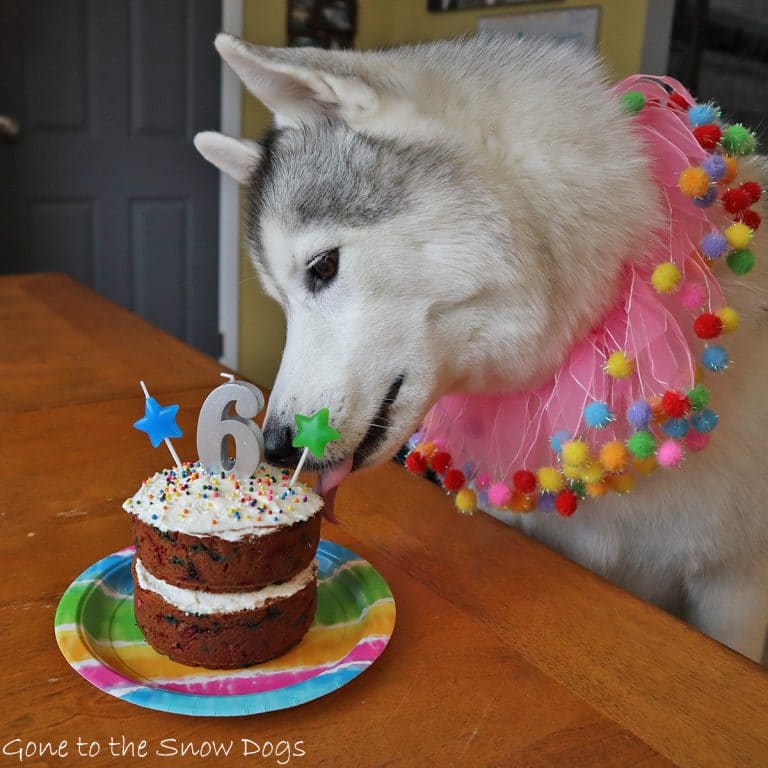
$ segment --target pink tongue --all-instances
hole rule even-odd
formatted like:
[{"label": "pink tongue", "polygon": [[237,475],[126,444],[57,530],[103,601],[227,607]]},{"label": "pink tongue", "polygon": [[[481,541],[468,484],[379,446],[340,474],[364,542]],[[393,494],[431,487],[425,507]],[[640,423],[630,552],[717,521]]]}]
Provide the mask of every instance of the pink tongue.
[{"label": "pink tongue", "polygon": [[332,522],[337,522],[334,512],[335,498],[337,489],[340,484],[351,472],[353,461],[353,457],[351,454],[344,462],[335,466],[330,470],[320,473],[315,489],[318,494],[323,498],[324,504],[323,513],[326,518]]}]

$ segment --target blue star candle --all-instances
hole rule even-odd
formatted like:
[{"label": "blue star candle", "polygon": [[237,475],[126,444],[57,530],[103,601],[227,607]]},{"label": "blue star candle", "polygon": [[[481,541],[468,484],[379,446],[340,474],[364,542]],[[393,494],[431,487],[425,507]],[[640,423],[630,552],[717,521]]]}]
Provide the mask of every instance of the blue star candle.
[{"label": "blue star candle", "polygon": [[145,415],[134,423],[135,428],[146,433],[149,437],[151,443],[155,448],[159,446],[161,442],[165,442],[178,470],[181,471],[181,462],[169,438],[182,437],[182,432],[176,422],[176,418],[179,408],[178,404],[162,407],[149,393],[144,381],[140,381],[140,385],[145,397]]}]

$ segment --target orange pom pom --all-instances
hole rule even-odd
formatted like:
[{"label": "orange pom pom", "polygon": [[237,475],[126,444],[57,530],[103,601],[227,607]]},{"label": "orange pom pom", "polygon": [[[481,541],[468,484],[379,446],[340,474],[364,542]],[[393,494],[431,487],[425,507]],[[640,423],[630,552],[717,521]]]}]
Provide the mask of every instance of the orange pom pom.
[{"label": "orange pom pom", "polygon": [[629,473],[623,473],[625,474],[616,475],[610,478],[609,482],[612,489],[618,493],[628,493],[633,489],[635,484],[634,477]]},{"label": "orange pom pom", "polygon": [[628,452],[624,443],[617,441],[606,442],[601,448],[599,456],[600,462],[605,469],[611,472],[617,472],[626,468],[628,461]]},{"label": "orange pom pom", "polygon": [[679,175],[678,186],[683,194],[692,198],[697,198],[704,197],[708,192],[711,182],[709,175],[701,168],[693,166],[686,169]]},{"label": "orange pom pom", "polygon": [[734,157],[728,156],[724,157],[726,167],[724,176],[720,179],[718,183],[724,185],[730,184],[736,177],[738,173],[738,164]]}]

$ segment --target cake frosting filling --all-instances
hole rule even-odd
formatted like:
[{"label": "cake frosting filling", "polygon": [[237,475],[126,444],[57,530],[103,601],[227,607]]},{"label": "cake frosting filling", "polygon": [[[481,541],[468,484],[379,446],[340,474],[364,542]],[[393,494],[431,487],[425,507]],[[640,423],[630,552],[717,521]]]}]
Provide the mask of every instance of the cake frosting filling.
[{"label": "cake frosting filling", "polygon": [[297,593],[316,578],[318,567],[317,562],[313,560],[308,567],[301,571],[289,580],[279,584],[271,584],[256,591],[236,593],[217,593],[193,590],[176,587],[150,573],[137,556],[135,562],[136,577],[141,588],[155,593],[168,603],[186,613],[206,615],[222,613],[233,613],[253,610],[263,607],[269,600],[282,599]]},{"label": "cake frosting filling", "polygon": [[208,472],[199,462],[185,463],[180,471],[176,468],[162,470],[146,480],[135,494],[124,502],[123,508],[144,522],[163,531],[172,531],[200,537],[215,536],[227,540],[236,540],[247,535],[267,535],[279,528],[308,520],[323,507],[323,499],[301,482],[290,486],[291,471],[262,463],[251,478],[241,479],[233,474]]}]

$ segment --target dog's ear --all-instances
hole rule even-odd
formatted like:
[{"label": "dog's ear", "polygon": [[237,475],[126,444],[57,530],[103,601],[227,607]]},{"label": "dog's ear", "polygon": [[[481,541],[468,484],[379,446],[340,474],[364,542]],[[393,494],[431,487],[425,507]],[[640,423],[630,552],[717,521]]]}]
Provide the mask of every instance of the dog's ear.
[{"label": "dog's ear", "polygon": [[194,138],[195,147],[207,160],[241,184],[245,184],[248,180],[254,167],[259,163],[262,153],[261,145],[256,141],[238,139],[213,131],[205,131],[197,134]]},{"label": "dog's ear", "polygon": [[275,114],[278,124],[297,124],[310,121],[322,115],[332,115],[348,120],[374,110],[378,101],[375,91],[358,76],[333,73],[332,69],[343,53],[304,48],[283,49],[255,46],[229,34],[221,33],[216,37],[215,45],[221,56],[240,78],[248,90],[261,101]]}]

